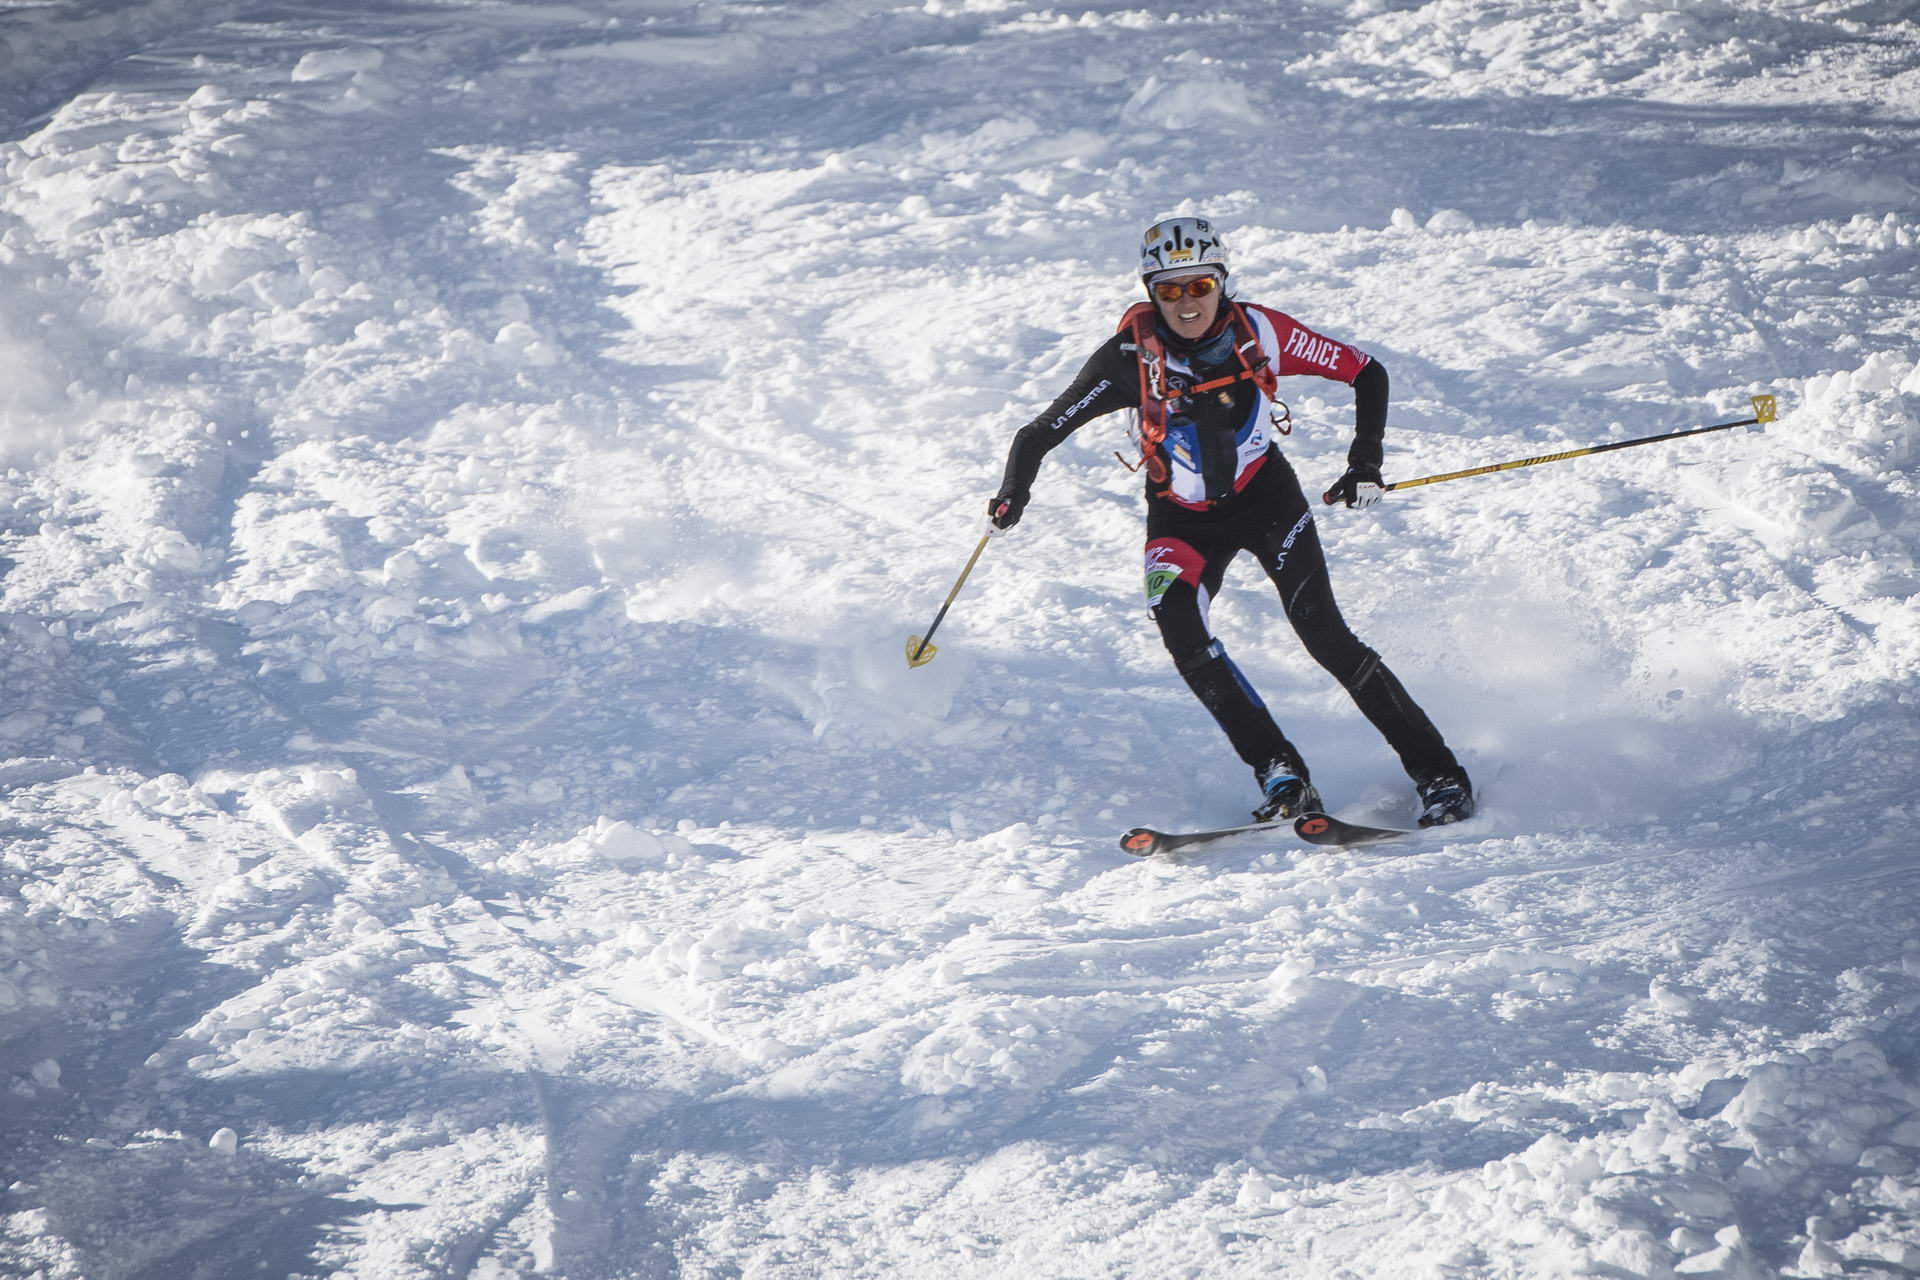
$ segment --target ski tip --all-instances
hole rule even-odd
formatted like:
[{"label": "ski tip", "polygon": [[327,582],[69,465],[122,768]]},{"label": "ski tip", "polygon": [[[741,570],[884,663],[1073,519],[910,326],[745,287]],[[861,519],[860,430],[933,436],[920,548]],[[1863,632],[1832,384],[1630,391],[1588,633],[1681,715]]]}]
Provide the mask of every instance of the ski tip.
[{"label": "ski tip", "polygon": [[1120,838],[1120,846],[1124,851],[1137,856],[1144,856],[1153,852],[1160,839],[1160,833],[1148,828],[1138,827],[1128,831]]}]

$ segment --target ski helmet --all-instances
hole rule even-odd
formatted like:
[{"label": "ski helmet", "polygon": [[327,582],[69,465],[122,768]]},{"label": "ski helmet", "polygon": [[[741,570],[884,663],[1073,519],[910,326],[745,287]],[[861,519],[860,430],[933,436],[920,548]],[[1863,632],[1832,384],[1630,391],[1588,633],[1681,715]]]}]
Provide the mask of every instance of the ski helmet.
[{"label": "ski helmet", "polygon": [[1150,282],[1154,276],[1172,271],[1206,267],[1215,267],[1224,278],[1230,271],[1226,246],[1208,218],[1193,216],[1180,216],[1156,222],[1145,231],[1141,245],[1140,275],[1143,283]]}]

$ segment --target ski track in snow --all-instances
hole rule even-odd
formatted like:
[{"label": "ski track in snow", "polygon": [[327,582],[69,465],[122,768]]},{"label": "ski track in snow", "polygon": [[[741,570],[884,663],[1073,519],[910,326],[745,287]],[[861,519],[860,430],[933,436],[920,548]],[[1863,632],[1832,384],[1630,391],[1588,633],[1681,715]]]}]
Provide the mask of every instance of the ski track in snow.
[{"label": "ski track in snow", "polygon": [[[1920,426],[1920,23],[1878,0],[1326,0],[1184,13],[995,0],[253,6],[8,2],[0,27],[0,1276],[84,1280],[239,1277],[1100,1276],[1900,1276],[1920,1274],[1920,945],[1914,827]],[[1777,424],[1408,492],[1320,521],[1343,606],[1461,748],[1485,795],[1476,823],[1381,851],[1334,853],[1256,837],[1144,863],[1117,851],[1121,829],[1234,821],[1253,786],[1171,672],[1138,600],[1139,483],[1114,464],[1115,418],[1050,457],[1025,524],[990,545],[922,669],[901,660],[963,563],[1013,430],[1059,389],[1130,299],[1128,246],[1149,218],[1205,210],[1229,226],[1243,291],[1380,355],[1393,373],[1387,473],[1397,479],[1745,416],[1753,393],[1780,396]],[[1410,789],[1339,691],[1298,652],[1264,583],[1242,565],[1213,618],[1346,817],[1405,824]],[[1352,424],[1347,394],[1320,382],[1282,389],[1301,425],[1285,446],[1310,490],[1336,478]]]}]

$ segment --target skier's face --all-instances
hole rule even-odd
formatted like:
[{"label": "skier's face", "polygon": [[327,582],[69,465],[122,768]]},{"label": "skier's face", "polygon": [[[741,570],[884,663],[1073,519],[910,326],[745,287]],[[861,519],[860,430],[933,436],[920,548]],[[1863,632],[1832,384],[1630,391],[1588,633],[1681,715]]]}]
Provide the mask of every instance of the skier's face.
[{"label": "skier's face", "polygon": [[1169,279],[1157,278],[1151,287],[1161,318],[1172,332],[1183,339],[1192,340],[1204,335],[1216,319],[1222,298],[1218,275],[1211,273]]}]

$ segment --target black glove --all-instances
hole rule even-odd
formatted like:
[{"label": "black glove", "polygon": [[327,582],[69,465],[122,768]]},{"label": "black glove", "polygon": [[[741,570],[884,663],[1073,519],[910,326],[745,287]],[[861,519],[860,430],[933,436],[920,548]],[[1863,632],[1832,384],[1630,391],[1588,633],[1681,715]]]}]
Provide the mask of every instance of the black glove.
[{"label": "black glove", "polygon": [[1326,504],[1341,502],[1349,508],[1366,508],[1378,501],[1384,494],[1384,484],[1380,469],[1373,464],[1350,464],[1346,472],[1322,497]]},{"label": "black glove", "polygon": [[1004,531],[1013,528],[1019,521],[1031,495],[1026,490],[1002,491],[989,501],[989,520],[995,529]]}]

